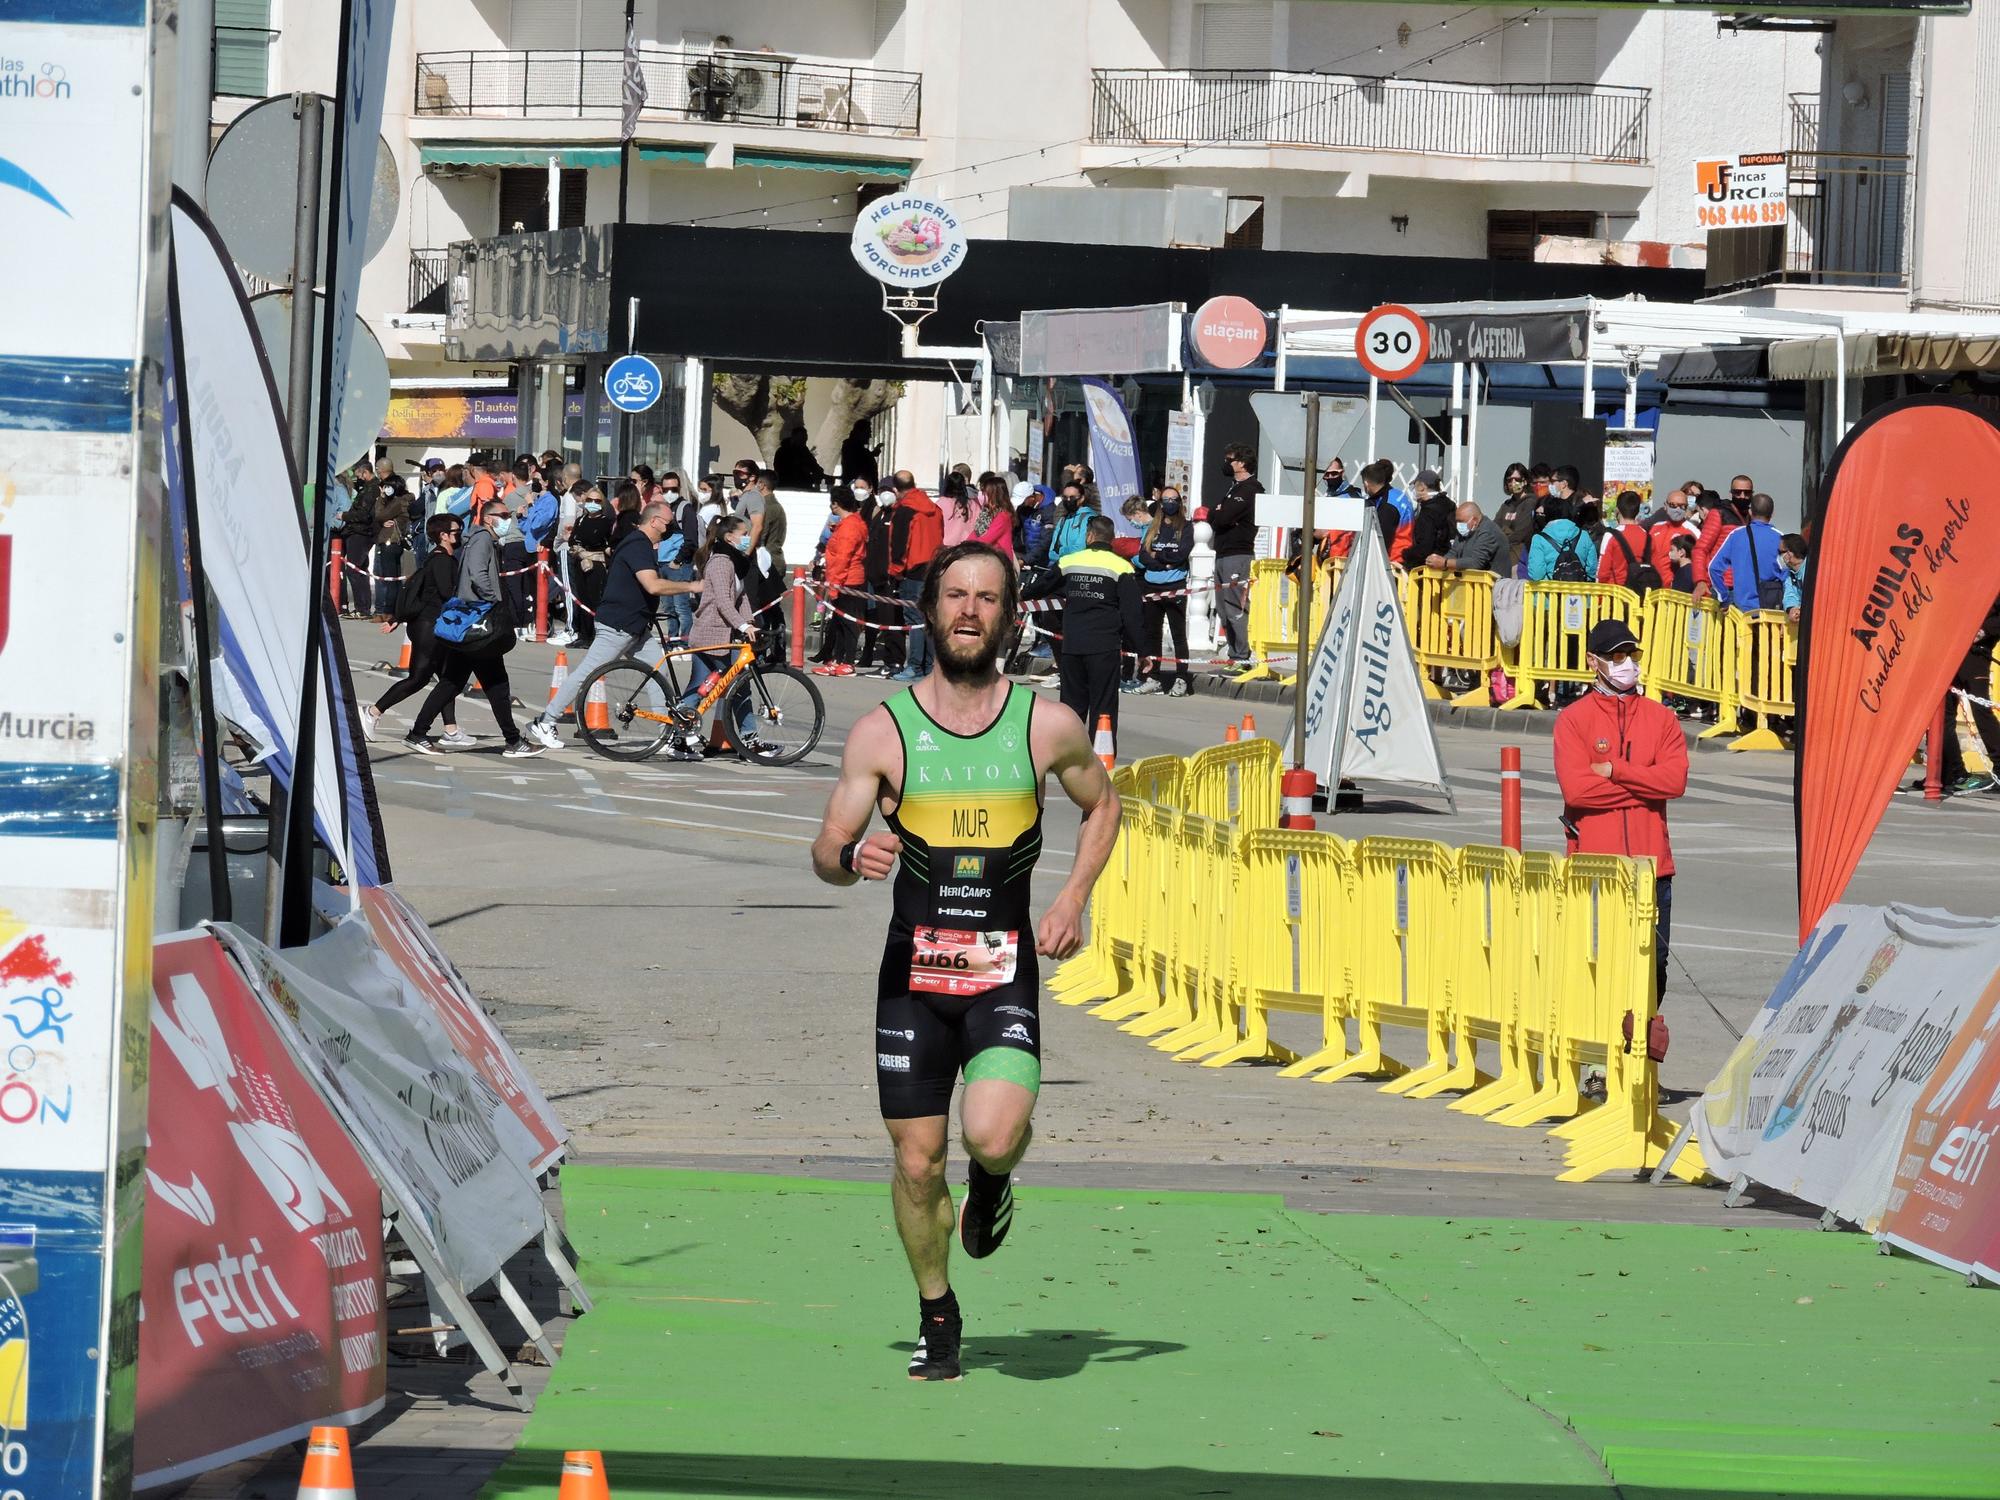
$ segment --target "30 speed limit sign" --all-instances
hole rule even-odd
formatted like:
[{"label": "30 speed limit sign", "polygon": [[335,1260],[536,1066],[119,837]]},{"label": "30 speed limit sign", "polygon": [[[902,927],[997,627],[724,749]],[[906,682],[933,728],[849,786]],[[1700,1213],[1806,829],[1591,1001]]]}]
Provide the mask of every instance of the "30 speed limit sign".
[{"label": "30 speed limit sign", "polygon": [[1364,316],[1356,329],[1356,355],[1364,369],[1379,380],[1395,382],[1409,378],[1427,361],[1429,344],[1429,330],[1423,318],[1406,306],[1385,303]]}]

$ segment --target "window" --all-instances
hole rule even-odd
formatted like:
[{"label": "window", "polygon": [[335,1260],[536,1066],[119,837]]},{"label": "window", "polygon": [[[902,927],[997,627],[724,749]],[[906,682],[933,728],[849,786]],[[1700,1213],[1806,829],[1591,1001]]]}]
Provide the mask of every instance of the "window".
[{"label": "window", "polygon": [[509,40],[511,50],[525,51],[536,50],[574,51],[578,49],[608,50],[622,48],[624,39],[623,7],[595,0],[512,0]]},{"label": "window", "polygon": [[[528,233],[548,229],[548,170],[542,167],[528,168],[500,169],[498,222],[496,232],[502,234],[514,233],[517,223]],[[587,170],[566,168],[561,174],[558,228],[581,227],[586,221]]]},{"label": "window", "polygon": [[270,30],[270,0],[215,0],[214,23],[213,92],[218,95],[263,98],[269,91],[269,47],[276,34]]},{"label": "window", "polygon": [[1596,20],[1594,16],[1512,19],[1502,34],[1502,82],[1514,84],[1595,82],[1598,73]]},{"label": "window", "polygon": [[1488,259],[1496,261],[1533,261],[1536,243],[1544,236],[1591,238],[1598,235],[1597,215],[1589,211],[1543,211],[1495,210],[1488,213]]},{"label": "window", "polygon": [[1273,53],[1273,18],[1271,6],[1263,0],[1253,0],[1249,3],[1230,3],[1226,0],[1205,0],[1195,6],[1193,32],[1196,67],[1207,69],[1271,69]]},{"label": "window", "polygon": [[1227,225],[1223,247],[1229,249],[1264,249],[1265,220],[1263,197],[1231,197],[1226,203]]}]

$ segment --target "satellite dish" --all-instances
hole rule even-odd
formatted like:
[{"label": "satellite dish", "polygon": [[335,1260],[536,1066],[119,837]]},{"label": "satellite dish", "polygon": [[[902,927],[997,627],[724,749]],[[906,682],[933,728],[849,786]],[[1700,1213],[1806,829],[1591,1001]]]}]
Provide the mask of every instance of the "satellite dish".
[{"label": "satellite dish", "polygon": [[[371,454],[386,421],[391,391],[388,363],[379,341],[363,319],[355,319],[355,335],[349,342],[349,366],[344,393],[341,427],[347,450],[330,456],[339,469]],[[282,373],[288,368],[291,321],[291,292],[282,289],[252,298],[250,306],[271,370],[282,383]],[[315,292],[315,350],[325,335],[325,295]],[[313,410],[317,410],[320,391],[319,365],[314,360]]]},{"label": "satellite dish", "polygon": [[[298,130],[291,95],[263,99],[230,124],[210,155],[206,181],[207,211],[238,266],[268,281],[290,283],[296,212],[300,194],[297,168]],[[384,247],[394,226],[400,200],[400,177],[389,144],[378,136],[375,180],[366,239],[366,258],[371,259]],[[327,248],[325,228],[333,214],[331,167],[334,100],[322,96],[320,284],[324,282]]]}]

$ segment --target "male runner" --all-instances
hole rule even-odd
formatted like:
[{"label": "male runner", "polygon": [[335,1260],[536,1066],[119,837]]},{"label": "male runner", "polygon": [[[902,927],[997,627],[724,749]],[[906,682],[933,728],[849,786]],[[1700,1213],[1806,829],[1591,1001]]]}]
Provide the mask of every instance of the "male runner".
[{"label": "male runner", "polygon": [[[1116,841],[1120,802],[1076,715],[1003,679],[996,666],[1018,610],[1018,586],[1011,562],[989,545],[968,541],[938,553],[918,603],[936,648],[932,672],[856,722],[813,854],[815,872],[830,885],[898,876],[878,988],[876,1031],[878,1094],[895,1153],[892,1193],[896,1223],[920,1294],[920,1333],[908,1374],[915,1380],[959,1380],[962,1319],[947,1274],[954,1215],[945,1177],[950,1099],[961,1068],[967,1084],[960,1117],[970,1176],[956,1228],[966,1254],[981,1259],[1000,1247],[1012,1219],[1011,1172],[1027,1149],[1040,1077],[1037,955],[1065,959],[1079,949],[1085,902]],[[1041,850],[1042,790],[1051,773],[1084,815],[1071,874],[1034,931],[1029,933],[1031,873]],[[879,806],[890,831],[867,835],[871,812]]]}]

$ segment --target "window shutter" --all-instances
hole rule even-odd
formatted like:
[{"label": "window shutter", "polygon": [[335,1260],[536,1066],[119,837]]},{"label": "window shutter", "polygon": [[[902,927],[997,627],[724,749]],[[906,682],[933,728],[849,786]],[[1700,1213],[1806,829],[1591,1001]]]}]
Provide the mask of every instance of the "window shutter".
[{"label": "window shutter", "polygon": [[262,98],[268,91],[269,21],[269,0],[216,0],[214,11],[215,46],[214,69],[216,94]]},{"label": "window shutter", "polygon": [[1196,31],[1198,66],[1207,69],[1250,69],[1267,70],[1272,67],[1273,21],[1271,6],[1262,0],[1239,4],[1209,0],[1196,6]]},{"label": "window shutter", "polygon": [[1548,77],[1549,23],[1544,19],[1517,19],[1509,22],[1502,34],[1501,81],[1508,84],[1525,84],[1546,82]]},{"label": "window shutter", "polygon": [[1597,77],[1597,22],[1595,16],[1565,16],[1551,19],[1551,53],[1549,81],[1557,83],[1593,83]]},{"label": "window shutter", "polygon": [[1909,147],[1911,91],[1908,73],[1883,74],[1880,81],[1881,137],[1880,152],[1885,155],[1907,155]]},{"label": "window shutter", "polygon": [[580,24],[580,0],[513,0],[509,50],[574,50],[579,46]]}]

